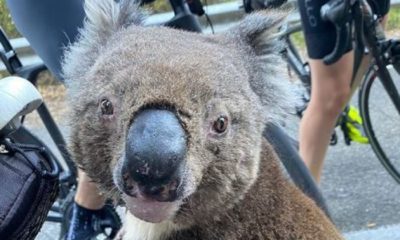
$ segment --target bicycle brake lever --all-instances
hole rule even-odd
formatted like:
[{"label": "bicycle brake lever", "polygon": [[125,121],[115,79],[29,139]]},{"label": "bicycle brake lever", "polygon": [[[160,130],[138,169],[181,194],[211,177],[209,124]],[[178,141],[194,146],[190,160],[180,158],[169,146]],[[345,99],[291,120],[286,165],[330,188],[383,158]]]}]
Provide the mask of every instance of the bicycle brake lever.
[{"label": "bicycle brake lever", "polygon": [[345,53],[348,42],[350,39],[350,26],[349,22],[350,10],[350,4],[348,0],[331,0],[322,6],[320,12],[322,20],[331,22],[335,26],[336,32],[336,40],[334,48],[332,52],[323,57],[324,63],[328,65],[332,64],[339,60],[341,56]]}]

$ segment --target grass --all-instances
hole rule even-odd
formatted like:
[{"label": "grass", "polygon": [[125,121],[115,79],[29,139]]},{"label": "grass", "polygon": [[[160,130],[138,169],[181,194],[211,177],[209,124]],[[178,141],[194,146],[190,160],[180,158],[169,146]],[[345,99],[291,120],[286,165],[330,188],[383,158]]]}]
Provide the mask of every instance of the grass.
[{"label": "grass", "polygon": [[[146,8],[150,10],[153,13],[159,13],[163,12],[172,11],[169,1],[163,0],[157,0],[152,3],[147,5],[146,4]],[[204,6],[211,5],[219,3],[228,2],[233,1],[231,0],[201,0],[201,1]]]},{"label": "grass", "polygon": [[9,74],[5,71],[0,71],[0,79],[8,76]]},{"label": "grass", "polygon": [[291,39],[295,45],[296,46],[301,49],[305,49],[306,48],[305,41],[304,37],[303,32],[297,32],[291,35]]},{"label": "grass", "polygon": [[387,25],[387,30],[393,30],[397,29],[400,30],[400,7],[394,7],[396,8],[392,8],[389,13],[389,19]]}]

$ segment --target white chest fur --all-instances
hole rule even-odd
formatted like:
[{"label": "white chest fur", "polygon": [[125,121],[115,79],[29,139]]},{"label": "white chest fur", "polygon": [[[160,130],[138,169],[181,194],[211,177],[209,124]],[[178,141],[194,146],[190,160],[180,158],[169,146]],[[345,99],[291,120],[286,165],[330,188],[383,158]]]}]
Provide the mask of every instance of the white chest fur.
[{"label": "white chest fur", "polygon": [[125,222],[123,228],[123,235],[122,239],[125,240],[163,240],[167,238],[170,233],[176,230],[176,225],[169,221],[165,221],[160,223],[149,223],[141,220],[137,218],[128,212],[127,211]]}]

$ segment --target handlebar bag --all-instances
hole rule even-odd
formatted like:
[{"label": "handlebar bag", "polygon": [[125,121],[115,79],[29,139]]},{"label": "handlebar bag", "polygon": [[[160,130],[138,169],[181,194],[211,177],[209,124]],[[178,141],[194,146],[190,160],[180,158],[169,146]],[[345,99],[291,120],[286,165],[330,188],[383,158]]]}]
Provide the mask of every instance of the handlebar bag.
[{"label": "handlebar bag", "polygon": [[0,240],[17,240],[34,239],[42,226],[50,209],[56,198],[58,193],[58,166],[54,161],[47,153],[43,147],[28,145],[17,144],[8,139],[0,139]]}]

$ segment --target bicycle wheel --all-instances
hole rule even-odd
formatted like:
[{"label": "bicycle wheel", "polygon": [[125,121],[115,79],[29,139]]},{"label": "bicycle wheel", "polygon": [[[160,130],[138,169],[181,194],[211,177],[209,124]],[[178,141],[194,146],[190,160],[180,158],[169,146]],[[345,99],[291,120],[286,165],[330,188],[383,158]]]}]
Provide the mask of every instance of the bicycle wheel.
[{"label": "bicycle wheel", "polygon": [[[371,66],[366,75],[359,93],[359,105],[365,131],[371,146],[374,152],[384,167],[397,182],[400,183],[400,155],[397,147],[400,146],[400,113],[396,108],[388,93],[385,89],[380,78],[377,73],[377,66]],[[398,92],[400,92],[400,76],[390,64],[385,68],[389,72],[393,82]]]}]

